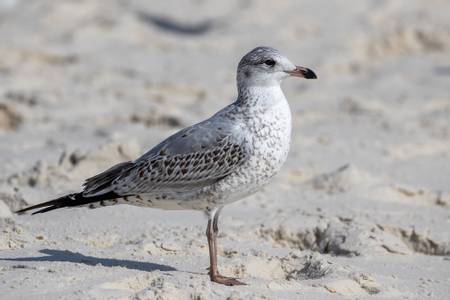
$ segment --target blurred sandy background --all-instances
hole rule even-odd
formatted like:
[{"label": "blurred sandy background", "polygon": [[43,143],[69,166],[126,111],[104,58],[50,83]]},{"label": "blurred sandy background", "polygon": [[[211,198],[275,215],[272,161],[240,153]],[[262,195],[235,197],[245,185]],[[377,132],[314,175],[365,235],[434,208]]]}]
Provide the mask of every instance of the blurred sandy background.
[{"label": "blurred sandy background", "polygon": [[[449,0],[294,1],[50,1],[0,0],[0,299],[223,299],[447,299],[450,292],[450,6]],[[256,195],[225,208],[221,220],[219,268],[227,275],[239,276],[249,286],[227,287],[211,284],[207,275],[208,255],[205,234],[206,219],[197,212],[169,212],[125,206],[89,210],[85,209],[60,210],[38,216],[16,216],[10,212],[79,189],[83,179],[119,161],[133,159],[166,136],[185,126],[198,122],[235,99],[235,68],[242,55],[260,44],[276,47],[294,62],[311,68],[320,76],[318,81],[287,80],[283,88],[293,110],[293,144],[287,165],[271,186]]]}]

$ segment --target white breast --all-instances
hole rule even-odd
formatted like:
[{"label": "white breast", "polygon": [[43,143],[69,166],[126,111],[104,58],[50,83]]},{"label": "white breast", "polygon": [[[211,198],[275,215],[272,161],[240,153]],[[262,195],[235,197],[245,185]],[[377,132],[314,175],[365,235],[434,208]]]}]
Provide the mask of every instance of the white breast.
[{"label": "white breast", "polygon": [[249,126],[250,130],[250,134],[253,138],[252,143],[253,155],[250,160],[257,170],[261,170],[262,176],[262,180],[267,177],[269,178],[276,174],[286,160],[290,145],[291,131],[291,114],[289,106],[283,94],[277,94],[277,101],[265,109],[264,113],[250,120],[253,124]]},{"label": "white breast", "polygon": [[250,151],[250,155],[248,161],[232,174],[225,179],[221,181],[215,186],[215,190],[221,194],[222,201],[226,202],[230,202],[238,200],[255,192],[268,182],[281,168],[287,157],[289,151],[291,134],[291,114],[289,106],[280,88],[278,88],[268,93],[266,89],[259,98],[259,105],[255,105],[247,112],[245,122],[246,138]]}]

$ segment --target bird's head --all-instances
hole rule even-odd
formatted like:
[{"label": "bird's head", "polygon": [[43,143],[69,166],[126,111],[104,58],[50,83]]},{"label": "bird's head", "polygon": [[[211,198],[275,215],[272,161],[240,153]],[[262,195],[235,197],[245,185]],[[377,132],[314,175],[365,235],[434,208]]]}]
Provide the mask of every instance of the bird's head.
[{"label": "bird's head", "polygon": [[237,71],[237,77],[238,85],[253,86],[266,86],[279,85],[282,79],[290,76],[306,78],[307,79],[316,79],[317,77],[313,71],[305,67],[297,66],[291,62],[276,49],[268,47],[257,47],[244,56],[239,63]]}]

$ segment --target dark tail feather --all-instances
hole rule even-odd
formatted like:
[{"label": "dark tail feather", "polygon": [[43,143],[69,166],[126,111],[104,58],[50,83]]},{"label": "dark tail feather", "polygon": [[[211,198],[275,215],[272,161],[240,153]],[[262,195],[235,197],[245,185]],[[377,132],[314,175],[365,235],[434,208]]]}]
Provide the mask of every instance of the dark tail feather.
[{"label": "dark tail feather", "polygon": [[83,193],[77,193],[66,195],[51,201],[46,202],[32,206],[16,211],[16,213],[21,214],[28,211],[43,208],[43,209],[37,211],[32,213],[33,215],[39,213],[44,213],[56,209],[67,207],[83,206],[84,205],[105,200],[120,198],[123,197],[113,192],[109,192],[104,194],[90,197],[86,197],[81,194]]},{"label": "dark tail feather", "polygon": [[97,175],[86,179],[85,183],[83,184],[85,192],[91,194],[102,193],[102,191],[107,192],[108,188],[111,190],[112,182],[120,176],[126,171],[130,169],[135,165],[131,162],[124,162],[120,163]]}]

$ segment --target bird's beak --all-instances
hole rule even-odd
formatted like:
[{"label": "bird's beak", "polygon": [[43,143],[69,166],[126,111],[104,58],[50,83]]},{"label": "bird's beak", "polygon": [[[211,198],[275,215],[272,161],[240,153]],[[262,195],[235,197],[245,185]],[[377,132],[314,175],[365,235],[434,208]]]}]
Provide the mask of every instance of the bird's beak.
[{"label": "bird's beak", "polygon": [[296,67],[294,70],[288,71],[284,71],[287,73],[292,76],[296,77],[300,77],[308,79],[317,79],[317,77],[315,73],[310,69],[305,67],[297,66]]}]

